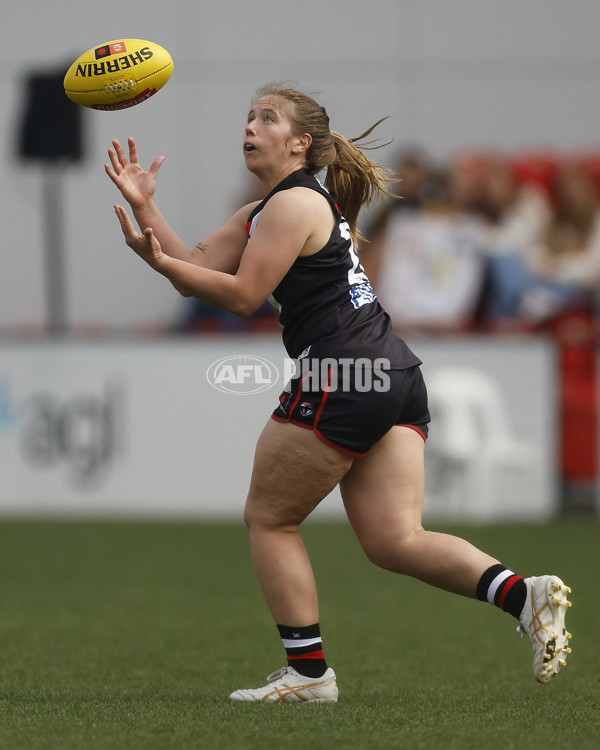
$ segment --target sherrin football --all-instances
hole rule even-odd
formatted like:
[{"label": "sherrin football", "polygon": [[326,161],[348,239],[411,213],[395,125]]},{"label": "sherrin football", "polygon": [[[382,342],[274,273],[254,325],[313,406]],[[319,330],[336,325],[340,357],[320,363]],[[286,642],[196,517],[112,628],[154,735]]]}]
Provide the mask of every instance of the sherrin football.
[{"label": "sherrin football", "polygon": [[151,97],[166,84],[172,74],[174,65],[170,55],[164,48],[152,42],[138,39],[122,39],[105,43],[82,54],[69,68],[64,79],[64,88],[67,96],[76,103],[97,110],[111,111],[124,109],[137,105]]}]

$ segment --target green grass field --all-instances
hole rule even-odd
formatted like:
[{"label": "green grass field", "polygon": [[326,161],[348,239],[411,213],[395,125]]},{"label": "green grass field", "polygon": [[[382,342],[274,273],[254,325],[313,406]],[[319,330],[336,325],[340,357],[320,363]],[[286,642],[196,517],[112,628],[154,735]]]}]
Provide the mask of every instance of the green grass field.
[{"label": "green grass field", "polygon": [[347,525],[314,523],[306,527],[305,539],[313,560],[322,600],[321,622],[327,658],[338,674],[341,701],[334,705],[234,705],[226,699],[231,689],[262,685],[267,674],[285,664],[283,650],[251,572],[246,534],[241,525],[180,524],[0,522],[0,750],[55,748],[62,750],[221,748],[251,750],[255,748],[396,748],[415,749],[516,748],[600,748],[600,608],[596,589],[600,558],[600,525],[586,520],[549,525],[443,528],[468,538],[524,575],[558,572],[573,589],[568,625],[574,636],[569,664],[552,684],[540,685],[532,678],[530,641],[515,634],[516,621],[486,604],[460,598],[378,569],[367,562]]}]

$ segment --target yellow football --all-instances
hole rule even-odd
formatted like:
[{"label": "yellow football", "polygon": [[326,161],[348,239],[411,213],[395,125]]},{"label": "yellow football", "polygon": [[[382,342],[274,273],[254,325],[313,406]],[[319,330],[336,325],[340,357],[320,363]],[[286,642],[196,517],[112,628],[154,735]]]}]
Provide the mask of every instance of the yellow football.
[{"label": "yellow football", "polygon": [[137,105],[151,97],[166,84],[172,74],[174,66],[171,56],[164,48],[152,42],[138,39],[123,39],[105,43],[89,50],[80,56],[69,68],[64,79],[65,93],[70,99],[83,106],[98,110],[111,111],[124,109]]}]

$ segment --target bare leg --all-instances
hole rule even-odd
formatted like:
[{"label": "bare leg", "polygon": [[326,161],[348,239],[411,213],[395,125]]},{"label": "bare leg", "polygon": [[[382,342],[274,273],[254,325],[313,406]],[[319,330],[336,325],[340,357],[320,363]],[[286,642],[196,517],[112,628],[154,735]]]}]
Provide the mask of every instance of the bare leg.
[{"label": "bare leg", "polygon": [[299,525],[328,493],[334,488],[352,464],[352,457],[334,449],[319,440],[312,431],[290,424],[269,420],[258,441],[250,489],[246,505],[245,518],[249,530],[254,568],[263,594],[276,623],[305,627],[319,621],[318,599],[312,568],[299,532]]},{"label": "bare leg", "polygon": [[340,484],[348,517],[362,546],[370,560],[381,567],[417,578],[437,587],[469,597],[475,597],[477,584],[484,571],[499,562],[461,538],[425,530],[422,525],[422,511],[424,492],[424,441],[414,430],[398,426],[393,428],[362,458],[356,460]]}]

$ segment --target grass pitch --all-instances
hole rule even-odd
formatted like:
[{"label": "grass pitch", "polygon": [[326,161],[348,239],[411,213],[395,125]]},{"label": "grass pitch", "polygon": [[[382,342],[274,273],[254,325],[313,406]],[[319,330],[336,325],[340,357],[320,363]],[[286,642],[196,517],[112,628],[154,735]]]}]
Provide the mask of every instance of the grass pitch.
[{"label": "grass pitch", "polygon": [[321,621],[326,656],[338,675],[341,702],[334,705],[235,705],[226,699],[231,689],[262,685],[265,676],[285,663],[284,653],[251,571],[246,533],[241,525],[181,524],[0,522],[0,749],[117,750],[300,748],[359,748],[452,749],[571,748],[582,750],[600,747],[600,610],[596,585],[600,560],[600,525],[595,522],[571,521],[546,525],[442,528],[471,540],[525,576],[556,571],[573,590],[568,625],[574,637],[568,666],[552,684],[540,685],[533,679],[530,641],[515,634],[516,621],[488,605],[451,595],[378,569],[367,562],[347,525],[310,523],[303,534],[314,565],[321,596]]}]

